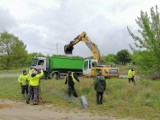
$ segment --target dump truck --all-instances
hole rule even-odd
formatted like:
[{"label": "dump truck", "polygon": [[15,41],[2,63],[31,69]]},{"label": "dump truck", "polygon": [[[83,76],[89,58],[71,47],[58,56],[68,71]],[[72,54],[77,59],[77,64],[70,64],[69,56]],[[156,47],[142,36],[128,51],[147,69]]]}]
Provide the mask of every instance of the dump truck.
[{"label": "dump truck", "polygon": [[65,76],[66,75],[68,71],[72,71],[78,75],[78,76],[82,74],[83,63],[84,59],[82,58],[75,57],[63,56],[54,56],[52,57],[39,57],[33,58],[32,64],[31,64],[30,68],[32,69],[36,68],[37,69],[43,69],[45,78],[49,79],[53,78],[58,79],[62,76]]},{"label": "dump truck", "polygon": [[74,48],[74,46],[80,42],[81,41],[85,43],[86,45],[90,50],[93,54],[93,59],[86,59],[84,60],[83,69],[83,75],[87,76],[88,77],[95,77],[97,75],[98,71],[102,71],[102,75],[107,78],[115,77],[119,77],[119,68],[115,67],[114,67],[103,65],[100,64],[101,55],[99,50],[96,44],[92,41],[90,39],[86,34],[86,32],[82,32],[81,34],[76,37],[73,41],[70,41],[70,43],[64,46],[64,50],[65,54],[72,54],[72,52]]}]

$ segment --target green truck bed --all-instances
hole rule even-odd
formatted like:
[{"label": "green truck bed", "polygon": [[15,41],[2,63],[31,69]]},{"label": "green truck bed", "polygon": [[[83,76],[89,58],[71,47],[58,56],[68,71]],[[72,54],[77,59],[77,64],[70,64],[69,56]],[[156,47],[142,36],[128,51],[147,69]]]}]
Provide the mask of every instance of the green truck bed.
[{"label": "green truck bed", "polygon": [[84,62],[83,58],[79,58],[67,57],[50,57],[49,60],[49,66],[50,70],[57,70],[55,69],[61,70],[59,69],[64,70],[66,69],[67,70],[82,70],[83,64],[83,60]]}]

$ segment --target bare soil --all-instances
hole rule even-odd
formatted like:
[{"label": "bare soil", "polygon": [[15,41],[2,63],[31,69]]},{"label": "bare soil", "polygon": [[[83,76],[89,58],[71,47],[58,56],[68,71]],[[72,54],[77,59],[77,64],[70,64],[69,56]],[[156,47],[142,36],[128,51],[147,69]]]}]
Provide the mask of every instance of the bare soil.
[{"label": "bare soil", "polygon": [[112,117],[107,115],[105,116],[93,115],[88,112],[86,111],[88,110],[76,110],[66,111],[48,104],[42,105],[38,105],[26,104],[24,100],[24,102],[8,100],[4,99],[6,100],[0,100],[0,120],[134,120],[132,119],[120,119]]}]

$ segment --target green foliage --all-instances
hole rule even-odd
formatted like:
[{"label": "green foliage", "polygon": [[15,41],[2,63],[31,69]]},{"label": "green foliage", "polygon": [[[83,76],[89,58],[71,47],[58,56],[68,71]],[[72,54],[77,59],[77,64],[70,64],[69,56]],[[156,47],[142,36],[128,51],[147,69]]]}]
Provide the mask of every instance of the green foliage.
[{"label": "green foliage", "polygon": [[116,55],[112,54],[108,54],[107,56],[103,56],[102,59],[103,60],[105,64],[112,64],[112,65],[116,64]]},{"label": "green foliage", "polygon": [[26,62],[26,66],[30,66],[32,62],[32,59],[35,57],[44,57],[46,56],[41,53],[31,53],[29,54],[28,55],[28,56],[25,62]]},{"label": "green foliage", "polygon": [[141,67],[139,69],[144,73],[146,73],[154,71],[157,69],[155,65],[153,64],[157,63],[158,66],[157,60],[154,54],[153,55],[151,51],[143,50],[145,51],[139,51],[138,53],[136,50],[132,56],[132,59],[137,62],[135,63],[137,64]]},{"label": "green foliage", "polygon": [[24,43],[17,37],[12,34],[10,34],[7,32],[2,32],[4,33],[0,33],[0,61],[1,65],[0,63],[1,68],[6,69],[10,69],[8,68],[23,66],[23,63],[24,65],[26,58],[27,60],[27,54],[28,54],[26,50],[24,49],[26,49],[26,45],[24,45]]},{"label": "green foliage", "polygon": [[52,57],[66,57],[70,58],[70,57],[74,58],[78,58],[83,59],[83,57],[77,56],[73,56],[61,55],[52,55]]},{"label": "green foliage", "polygon": [[125,50],[119,50],[121,51],[117,52],[116,56],[116,60],[117,62],[123,64],[121,65],[126,65],[126,63],[129,63],[131,61],[130,54],[128,50],[124,49]]},{"label": "green foliage", "polygon": [[136,22],[140,29],[138,29],[139,36],[133,35],[135,34],[131,32],[129,28],[128,29],[130,35],[131,35],[135,42],[135,49],[134,47],[130,45],[131,49],[134,51],[136,51],[134,55],[134,61],[139,65],[142,70],[148,73],[152,73],[156,72],[160,70],[160,15],[158,11],[158,7],[156,5],[154,10],[153,6],[150,10],[150,17],[147,12],[145,12],[141,11],[141,15],[136,20]]}]

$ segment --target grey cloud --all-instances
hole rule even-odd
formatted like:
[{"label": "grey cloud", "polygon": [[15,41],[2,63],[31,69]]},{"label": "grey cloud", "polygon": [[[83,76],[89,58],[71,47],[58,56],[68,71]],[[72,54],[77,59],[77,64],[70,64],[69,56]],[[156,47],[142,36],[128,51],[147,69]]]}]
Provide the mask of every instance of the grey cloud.
[{"label": "grey cloud", "polygon": [[0,7],[0,32],[7,31],[11,29],[15,26],[16,26],[16,23],[14,18],[9,12],[9,11]]},{"label": "grey cloud", "polygon": [[[23,40],[30,52],[35,52],[39,51],[46,55],[48,54],[52,55],[57,53],[57,43],[58,45],[58,54],[64,54],[64,45],[67,44],[77,36],[83,31],[86,31],[87,34],[91,39],[98,47],[100,50],[102,55],[106,55],[110,53],[116,53],[122,49],[129,49],[129,44],[133,44],[133,41],[128,33],[127,28],[128,25],[124,23],[123,20],[118,20],[123,22],[119,23],[121,24],[114,23],[110,18],[115,14],[121,14],[127,7],[131,6],[129,2],[125,1],[120,3],[117,1],[113,4],[114,3],[108,3],[106,0],[97,2],[97,0],[83,0],[79,1],[75,0],[65,0],[65,2],[62,0],[57,0],[59,7],[53,8],[44,8],[39,10],[39,11],[32,14],[31,18],[22,21],[18,21],[19,25],[13,31]],[[84,43],[80,41],[80,43],[76,45],[72,54],[86,57],[87,56],[91,56],[92,54]],[[131,19],[123,18],[129,21]],[[104,4],[100,3],[103,2]],[[25,24],[25,26],[22,25]]]}]

